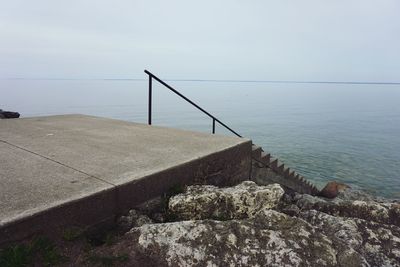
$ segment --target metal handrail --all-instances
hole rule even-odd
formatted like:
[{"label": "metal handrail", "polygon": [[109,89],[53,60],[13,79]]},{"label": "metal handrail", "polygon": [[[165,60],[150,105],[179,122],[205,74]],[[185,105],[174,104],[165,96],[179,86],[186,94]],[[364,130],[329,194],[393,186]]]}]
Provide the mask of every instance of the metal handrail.
[{"label": "metal handrail", "polygon": [[[148,102],[149,100],[148,107],[148,124],[151,125],[152,123],[152,79],[154,79],[163,85],[182,98],[194,106],[212,119],[212,133],[215,134],[215,122],[217,122],[231,132],[240,138],[243,137],[229,127],[214,116],[202,108],[191,100],[186,97],[156,76],[150,72],[146,70],[144,70],[145,73],[149,75],[149,97]],[[262,164],[265,167],[271,168],[271,166],[265,162],[264,162],[260,160],[255,156],[254,157],[252,152],[251,158],[255,161]],[[315,186],[314,187],[311,183],[309,184],[305,184],[311,187],[310,188],[311,192],[314,192],[311,190],[317,190]],[[283,175],[282,173],[283,177],[285,177],[284,173]]]},{"label": "metal handrail", "polygon": [[151,125],[152,123],[152,79],[154,79],[188,102],[207,115],[212,119],[212,133],[215,134],[215,122],[217,122],[228,130],[234,134],[239,137],[243,137],[229,127],[214,116],[189,99],[185,96],[153,74],[147,70],[144,70],[145,73],[149,75],[149,89],[148,110],[148,124]]}]

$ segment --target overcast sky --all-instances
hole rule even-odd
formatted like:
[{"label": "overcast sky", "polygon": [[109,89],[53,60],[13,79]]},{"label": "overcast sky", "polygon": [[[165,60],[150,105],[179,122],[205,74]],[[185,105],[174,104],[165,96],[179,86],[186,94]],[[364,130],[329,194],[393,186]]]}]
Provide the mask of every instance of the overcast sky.
[{"label": "overcast sky", "polygon": [[0,78],[22,77],[27,78],[144,78],[143,69],[147,68],[162,77],[169,78],[284,80],[313,80],[400,81],[400,0],[325,0],[227,1],[209,0],[193,1],[157,0],[131,1],[77,0],[60,1],[50,0],[0,0]]}]

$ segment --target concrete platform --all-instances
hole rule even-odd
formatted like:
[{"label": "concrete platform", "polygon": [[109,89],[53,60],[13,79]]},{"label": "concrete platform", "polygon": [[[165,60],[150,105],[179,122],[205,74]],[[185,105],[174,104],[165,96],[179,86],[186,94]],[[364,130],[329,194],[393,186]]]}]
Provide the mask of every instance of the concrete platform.
[{"label": "concrete platform", "polygon": [[26,237],[34,233],[45,232],[52,228],[60,228],[73,225],[78,226],[90,226],[109,219],[144,201],[162,194],[175,185],[207,182],[215,184],[231,184],[249,178],[251,165],[251,140],[200,133],[146,125],[122,121],[81,115],[64,115],[60,116],[0,120],[0,244]]}]

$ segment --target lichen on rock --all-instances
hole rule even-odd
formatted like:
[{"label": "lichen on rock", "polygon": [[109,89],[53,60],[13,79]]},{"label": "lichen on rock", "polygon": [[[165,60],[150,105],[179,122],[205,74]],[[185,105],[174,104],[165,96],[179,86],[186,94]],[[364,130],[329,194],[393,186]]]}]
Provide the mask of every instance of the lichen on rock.
[{"label": "lichen on rock", "polygon": [[400,255],[396,255],[396,251],[400,249],[400,228],[393,225],[382,224],[357,218],[340,217],[334,216],[314,210],[310,210],[301,213],[300,217],[312,224],[314,228],[332,239],[338,252],[338,260],[347,261],[351,260],[354,264],[347,266],[368,266],[368,264],[374,266],[400,266]]},{"label": "lichen on rock", "polygon": [[168,205],[169,211],[181,220],[204,219],[209,218],[222,220],[248,218],[253,216],[265,208],[275,208],[284,193],[284,191],[280,185],[276,184],[265,186],[258,186],[253,182],[247,181],[233,187],[219,188],[211,185],[201,186],[189,186],[185,193],[177,195],[171,198]]},{"label": "lichen on rock", "polygon": [[375,222],[400,226],[400,205],[397,203],[391,203],[373,200],[368,201],[364,200],[358,200],[336,199],[332,201],[308,195],[297,194],[295,198],[296,205],[303,210],[317,210],[331,215],[343,217],[353,217]]},{"label": "lichen on rock", "polygon": [[[362,266],[400,266],[400,233],[399,220],[400,208],[399,203],[366,197],[358,199],[354,197],[337,198],[333,200],[301,194],[289,195],[277,184],[260,186],[248,181],[233,187],[221,188],[213,186],[188,186],[185,192],[169,198],[168,213],[173,214],[176,221],[167,223],[136,223],[141,220],[131,219],[137,224],[117,243],[111,249],[120,253],[125,253],[132,259],[139,259],[151,266],[335,266],[349,267]],[[141,217],[140,213],[131,212],[133,218]]]},{"label": "lichen on rock", "polygon": [[131,237],[126,239],[133,243],[137,242],[137,248],[143,255],[151,255],[154,250],[158,251],[161,257],[165,259],[165,264],[169,266],[317,266],[336,266],[336,252],[328,238],[317,232],[313,231],[312,226],[300,218],[293,218],[285,214],[272,210],[264,209],[252,218],[241,220],[218,221],[214,220],[194,220],[161,224],[149,224],[134,228],[126,235]]}]

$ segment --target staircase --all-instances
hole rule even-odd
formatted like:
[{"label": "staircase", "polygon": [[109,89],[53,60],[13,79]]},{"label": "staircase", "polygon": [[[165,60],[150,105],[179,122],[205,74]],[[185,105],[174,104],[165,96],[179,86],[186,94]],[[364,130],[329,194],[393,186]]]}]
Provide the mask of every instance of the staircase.
[{"label": "staircase", "polygon": [[319,195],[319,190],[302,176],[297,173],[284,165],[281,161],[276,158],[271,157],[270,153],[266,152],[259,146],[253,144],[252,149],[252,164],[251,179],[259,184],[263,184],[278,183],[287,188],[302,194]]}]

